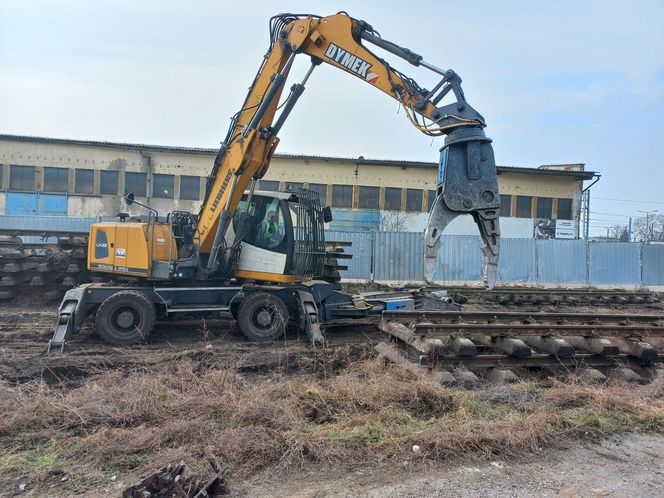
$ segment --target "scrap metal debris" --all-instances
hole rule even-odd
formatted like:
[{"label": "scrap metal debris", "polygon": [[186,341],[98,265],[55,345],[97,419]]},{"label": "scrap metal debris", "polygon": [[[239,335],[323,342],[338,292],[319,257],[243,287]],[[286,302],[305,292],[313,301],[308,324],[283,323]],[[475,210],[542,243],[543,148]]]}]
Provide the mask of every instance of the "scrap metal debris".
[{"label": "scrap metal debris", "polygon": [[228,495],[228,491],[224,484],[224,472],[214,461],[208,460],[215,473],[213,477],[207,481],[202,480],[192,475],[184,462],[172,463],[156,472],[139,483],[129,487],[123,491],[122,498],[151,498],[155,497],[182,498],[214,498]]}]

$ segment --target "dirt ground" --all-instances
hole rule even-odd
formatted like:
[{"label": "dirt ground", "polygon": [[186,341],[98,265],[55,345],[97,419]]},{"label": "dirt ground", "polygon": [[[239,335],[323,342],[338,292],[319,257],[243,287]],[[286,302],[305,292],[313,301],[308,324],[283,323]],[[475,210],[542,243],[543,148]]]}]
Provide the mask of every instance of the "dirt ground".
[{"label": "dirt ground", "polygon": [[664,378],[645,386],[584,384],[579,379],[533,378],[512,386],[453,389],[428,384],[376,358],[372,348],[382,338],[373,325],[331,330],[329,348],[313,350],[305,338],[293,338],[268,347],[245,341],[230,321],[190,321],[159,327],[149,343],[132,349],[107,346],[87,328],[72,339],[68,354],[43,355],[56,318],[57,303],[24,302],[0,306],[0,496],[112,496],[169,462],[183,459],[201,476],[210,475],[206,460],[210,458],[229,470],[228,485],[235,496],[656,496],[664,493]]},{"label": "dirt ground", "polygon": [[302,498],[327,497],[364,497],[368,498],[391,497],[487,497],[500,496],[523,497],[535,496],[546,497],[651,497],[664,495],[664,436],[625,434],[596,443],[575,443],[565,448],[545,451],[539,455],[503,460],[493,460],[480,465],[440,465],[435,468],[418,464],[416,455],[399,464],[387,467],[347,469],[342,475],[338,472],[309,472],[296,478],[295,483],[263,478],[247,483],[251,495]]}]

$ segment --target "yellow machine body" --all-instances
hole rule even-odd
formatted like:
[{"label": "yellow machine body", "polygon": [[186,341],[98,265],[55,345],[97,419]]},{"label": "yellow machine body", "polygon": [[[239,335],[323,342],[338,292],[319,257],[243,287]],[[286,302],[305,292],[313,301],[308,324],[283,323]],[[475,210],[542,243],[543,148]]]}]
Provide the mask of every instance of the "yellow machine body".
[{"label": "yellow machine body", "polygon": [[88,247],[88,270],[149,278],[153,277],[153,261],[173,261],[178,259],[177,247],[172,235],[169,224],[156,222],[103,222],[93,224],[90,229],[90,243]]}]

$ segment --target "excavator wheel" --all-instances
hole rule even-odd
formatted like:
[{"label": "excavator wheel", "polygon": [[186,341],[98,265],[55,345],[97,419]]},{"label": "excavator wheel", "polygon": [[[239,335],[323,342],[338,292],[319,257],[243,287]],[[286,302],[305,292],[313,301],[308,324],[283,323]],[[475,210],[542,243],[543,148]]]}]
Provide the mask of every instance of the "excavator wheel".
[{"label": "excavator wheel", "polygon": [[278,296],[263,292],[256,292],[245,297],[240,304],[238,316],[238,322],[241,332],[249,339],[253,341],[273,341],[281,337],[285,332],[289,317],[288,309],[283,301]]},{"label": "excavator wheel", "polygon": [[114,345],[131,345],[146,340],[154,327],[156,316],[155,306],[144,294],[134,291],[120,291],[107,298],[99,307],[95,316],[96,331],[107,342]]}]

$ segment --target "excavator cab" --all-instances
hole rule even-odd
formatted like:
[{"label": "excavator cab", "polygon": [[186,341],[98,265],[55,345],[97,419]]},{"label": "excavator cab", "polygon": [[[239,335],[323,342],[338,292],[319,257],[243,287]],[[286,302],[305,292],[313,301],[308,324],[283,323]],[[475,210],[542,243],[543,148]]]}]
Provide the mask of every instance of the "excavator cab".
[{"label": "excavator cab", "polygon": [[226,245],[230,246],[239,234],[241,236],[241,248],[234,276],[241,279],[285,283],[291,283],[306,280],[321,274],[325,257],[324,216],[317,193],[303,189],[292,193],[280,192],[257,191],[252,194],[246,192],[237,209],[238,216],[234,218],[226,236]]}]

